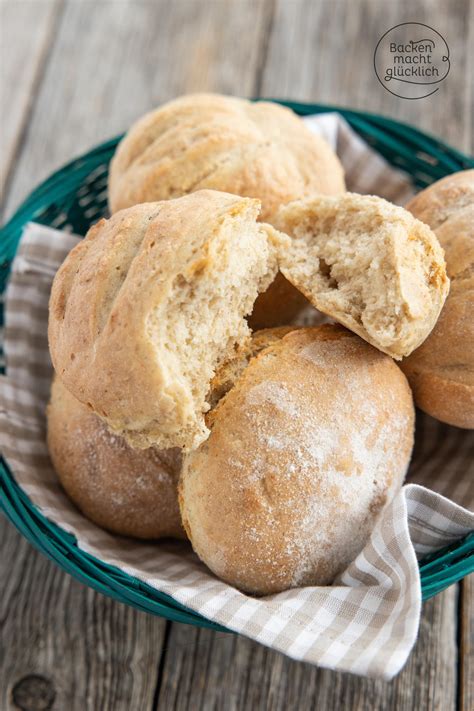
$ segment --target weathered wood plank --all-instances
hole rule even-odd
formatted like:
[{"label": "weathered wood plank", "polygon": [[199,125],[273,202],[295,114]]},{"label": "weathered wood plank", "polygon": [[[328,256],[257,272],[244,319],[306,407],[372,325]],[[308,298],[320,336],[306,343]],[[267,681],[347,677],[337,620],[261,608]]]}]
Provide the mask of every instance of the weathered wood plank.
[{"label": "weathered wood plank", "polygon": [[460,603],[460,648],[459,653],[460,657],[459,694],[459,705],[460,711],[471,711],[474,707],[474,575],[472,574],[464,579],[461,584]]},{"label": "weathered wood plank", "polygon": [[0,85],[2,110],[1,115],[0,148],[0,201],[2,198],[8,177],[20,142],[28,121],[29,113],[41,76],[55,23],[61,4],[59,0],[43,0],[39,2],[34,0],[3,0],[0,4],[0,62],[2,79]]},{"label": "weathered wood plank", "polygon": [[[381,113],[408,122],[442,137],[459,148],[469,151],[471,138],[472,85],[473,45],[469,40],[469,29],[472,25],[469,0],[457,0],[447,3],[442,0],[400,0],[396,2],[385,2],[381,0],[321,0],[317,2],[310,0],[277,0],[272,34],[261,87],[263,95],[285,97],[352,107]],[[373,56],[378,40],[391,27],[406,21],[426,23],[443,34],[450,48],[451,71],[438,92],[432,96],[421,100],[405,100],[391,95],[377,81],[373,67]]]},{"label": "weathered wood plank", "polygon": [[[2,659],[0,666],[0,709],[7,711],[19,708],[29,711],[52,708],[60,710],[81,711],[88,709],[151,709],[166,622],[106,598],[72,579],[39,553],[2,517],[0,523],[0,578],[2,585],[0,608]],[[54,705],[39,705],[43,696],[55,698]]]},{"label": "weathered wood plank", "polygon": [[163,711],[172,708],[178,711],[194,708],[235,710],[248,709],[269,709],[276,711],[291,709],[349,709],[353,711],[377,710],[406,711],[436,709],[450,711],[455,708],[456,692],[456,630],[453,626],[457,597],[456,588],[452,587],[441,595],[427,602],[424,607],[419,638],[407,665],[393,682],[376,681],[320,669],[296,662],[241,637],[219,634],[178,625],[173,625],[165,656],[158,706]]},{"label": "weathered wood plank", "polygon": [[140,2],[125,0],[118,2],[67,2],[42,86],[31,119],[31,126],[18,159],[17,169],[6,202],[6,214],[10,213],[25,195],[54,169],[80,153],[124,130],[138,117],[161,102],[185,92],[211,90],[250,96],[255,87],[262,32],[266,19],[266,0],[241,0],[229,3],[218,0],[191,0]]}]

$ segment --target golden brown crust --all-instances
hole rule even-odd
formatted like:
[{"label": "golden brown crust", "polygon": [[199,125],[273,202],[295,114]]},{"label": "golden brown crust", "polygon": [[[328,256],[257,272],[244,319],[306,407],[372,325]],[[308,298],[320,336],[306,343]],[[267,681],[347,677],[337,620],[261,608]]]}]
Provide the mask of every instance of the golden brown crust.
[{"label": "golden brown crust", "polygon": [[[196,412],[196,398],[187,381],[176,375],[168,361],[174,356],[165,335],[157,346],[150,333],[160,313],[159,329],[172,318],[182,323],[184,308],[193,308],[193,290],[202,284],[215,283],[219,272],[233,281],[233,287],[220,296],[221,301],[235,295],[235,312],[242,308],[242,315],[234,314],[227,341],[216,343],[215,348],[223,350],[246,337],[248,330],[242,317],[250,312],[262,279],[265,288],[276,273],[276,260],[270,243],[274,229],[255,221],[259,210],[258,201],[211,191],[201,191],[179,199],[158,203],[146,203],[120,212],[92,227],[87,236],[68,256],[55,277],[50,300],[49,339],[52,360],[56,371],[74,396],[107,421],[109,426],[137,446],[192,446],[207,435],[202,412]],[[253,271],[246,284],[235,284],[234,268],[246,258]],[[174,301],[181,293],[190,295],[187,303],[176,307]],[[249,246],[237,249],[235,241],[242,232]],[[224,323],[231,311],[229,306],[223,316],[219,301],[215,307]],[[201,383],[205,394],[207,383]]]},{"label": "golden brown crust", "polygon": [[74,398],[57,378],[52,385],[51,399],[47,409],[48,433],[48,446],[51,458],[60,482],[72,500],[89,519],[114,533],[145,539],[168,537],[186,538],[181,523],[177,498],[177,486],[181,463],[181,450],[160,451],[155,449],[137,450],[130,448],[123,439],[110,432],[102,421]]},{"label": "golden brown crust", "polygon": [[[111,163],[109,182],[109,202],[111,212],[140,203],[165,200],[207,188],[260,199],[262,203],[261,220],[272,223],[273,217],[281,204],[312,193],[337,194],[345,190],[343,170],[338,158],[325,141],[311,132],[291,110],[270,102],[255,102],[214,94],[192,94],[176,99],[149,113],[135,123],[121,142]],[[280,274],[266,292],[258,297],[249,322],[252,329],[279,326],[290,322],[307,303],[303,295]]]},{"label": "golden brown crust", "polygon": [[434,417],[449,424],[468,429],[474,428],[474,193],[474,169],[454,174],[436,183],[416,196],[408,206],[415,215],[431,224],[445,252],[448,274],[451,280],[450,293],[436,325],[427,340],[408,358],[400,364],[409,379],[418,407]]},{"label": "golden brown crust", "polygon": [[265,348],[284,337],[288,333],[297,328],[290,326],[283,326],[274,328],[262,329],[254,332],[249,340],[237,348],[230,358],[221,364],[210,384],[209,402],[211,409],[206,417],[206,422],[209,428],[213,420],[213,410],[217,404],[229,391],[233,386],[247,366],[251,359],[257,355]]},{"label": "golden brown crust", "polygon": [[436,231],[451,215],[464,207],[474,204],[474,170],[468,170],[455,173],[440,180],[420,192],[406,205],[406,209],[410,211],[413,215]]},{"label": "golden brown crust", "polygon": [[197,554],[222,580],[252,594],[270,594],[295,586],[329,584],[363,548],[380,510],[401,485],[412,450],[414,417],[412,396],[405,378],[392,360],[340,326],[326,326],[292,331],[256,355],[226,396],[216,405],[210,438],[195,451],[185,456],[179,495],[183,524]]},{"label": "golden brown crust", "polygon": [[120,144],[111,164],[109,183],[109,199],[111,212],[140,203],[169,199],[201,189],[207,188],[260,199],[262,203],[261,220],[269,221],[280,205],[298,197],[316,192],[335,194],[345,190],[342,165],[323,139],[313,134],[291,110],[270,102],[255,102],[214,94],[192,94],[171,101],[137,121]]}]

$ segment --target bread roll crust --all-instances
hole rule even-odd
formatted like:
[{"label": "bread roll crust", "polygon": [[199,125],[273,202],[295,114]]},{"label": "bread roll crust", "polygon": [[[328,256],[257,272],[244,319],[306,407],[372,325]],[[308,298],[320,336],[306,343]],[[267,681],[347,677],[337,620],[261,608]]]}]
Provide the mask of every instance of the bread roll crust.
[{"label": "bread roll crust", "polygon": [[174,100],[149,113],[135,123],[121,142],[111,163],[109,182],[109,205],[112,213],[135,204],[178,197],[203,188],[212,189],[260,199],[262,203],[261,220],[269,222],[280,205],[298,197],[316,192],[333,195],[345,190],[342,166],[337,157],[325,141],[311,132],[291,110],[271,102],[255,102],[214,94],[191,94]]},{"label": "bread roll crust", "polygon": [[221,364],[218,370],[212,380],[210,386],[209,401],[211,408],[206,417],[206,423],[212,422],[213,418],[214,409],[218,403],[227,393],[233,386],[248,365],[251,359],[257,355],[264,349],[282,338],[288,333],[298,328],[291,326],[282,326],[271,328],[258,330],[253,333],[250,339],[238,347],[228,360]]},{"label": "bread roll crust", "polygon": [[421,191],[406,205],[407,209],[420,220],[436,231],[452,214],[464,208],[474,204],[474,169],[458,172],[447,176]]},{"label": "bread roll crust", "polygon": [[139,450],[130,448],[124,440],[110,432],[103,421],[73,397],[57,378],[53,383],[47,413],[48,430],[47,437],[49,452],[58,477],[64,489],[85,516],[100,526],[116,534],[145,539],[168,537],[186,538],[180,519],[177,495],[178,478],[181,466],[181,451],[176,449],[161,451],[155,449]]},{"label": "bread roll crust", "polygon": [[[111,163],[109,178],[109,204],[111,213],[139,203],[175,198],[205,188],[256,198],[262,201],[260,220],[271,223],[280,204],[311,193],[337,194],[345,190],[343,170],[339,160],[327,143],[308,129],[298,116],[289,109],[271,102],[256,102],[215,94],[191,94],[174,100],[145,115],[134,124],[120,143]],[[258,297],[249,321],[252,330],[288,324],[307,304],[305,297],[280,274],[267,290]]]},{"label": "bread roll crust", "polygon": [[277,238],[274,228],[257,222],[259,201],[211,191],[201,191],[176,200],[138,205],[94,225],[84,240],[71,251],[55,277],[50,300],[49,341],[53,364],[57,373],[74,396],[107,421],[109,427],[138,447],[193,447],[208,435],[203,415],[207,408],[205,398],[213,372],[236,343],[244,342],[250,335],[244,316],[250,312],[259,291],[264,290],[273,279],[277,270],[273,240]]},{"label": "bread roll crust", "polygon": [[327,585],[355,558],[366,542],[381,509],[400,487],[407,468],[413,444],[414,407],[407,381],[392,360],[340,326],[328,326],[294,330],[258,353],[212,413],[211,436],[196,451],[186,454],[180,484],[180,505],[183,523],[197,555],[223,580],[251,594],[270,594],[295,586]]},{"label": "bread roll crust", "polygon": [[417,195],[407,206],[412,213],[432,226],[445,252],[448,274],[451,281],[451,289],[438,321],[427,340],[402,363],[402,367],[410,382],[418,407],[439,420],[463,428],[474,429],[474,193],[474,170],[460,172],[439,181]]}]

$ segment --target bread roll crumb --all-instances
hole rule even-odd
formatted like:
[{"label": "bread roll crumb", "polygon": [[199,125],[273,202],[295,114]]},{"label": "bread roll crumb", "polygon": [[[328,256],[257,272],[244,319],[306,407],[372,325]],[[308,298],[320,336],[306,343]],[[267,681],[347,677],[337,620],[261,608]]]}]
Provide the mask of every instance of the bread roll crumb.
[{"label": "bread roll crumb", "polygon": [[425,339],[433,327],[446,297],[449,287],[442,250],[431,230],[404,210],[378,197],[347,194],[337,197],[315,196],[291,203],[280,209],[276,222],[278,228],[292,237],[290,248],[284,248],[280,256],[280,269],[287,279],[304,293],[314,307],[346,326],[382,351],[398,360],[409,354]]},{"label": "bread roll crumb", "polygon": [[95,225],[84,239],[68,256],[55,277],[50,302],[49,336],[50,350],[55,370],[73,395],[106,421],[109,427],[137,447],[195,447],[209,435],[203,415],[209,408],[206,398],[215,369],[232,353],[236,345],[245,343],[251,333],[244,317],[250,313],[259,292],[265,290],[277,273],[276,242],[286,239],[265,223],[257,223],[259,201],[206,190],[174,200],[137,205]]}]

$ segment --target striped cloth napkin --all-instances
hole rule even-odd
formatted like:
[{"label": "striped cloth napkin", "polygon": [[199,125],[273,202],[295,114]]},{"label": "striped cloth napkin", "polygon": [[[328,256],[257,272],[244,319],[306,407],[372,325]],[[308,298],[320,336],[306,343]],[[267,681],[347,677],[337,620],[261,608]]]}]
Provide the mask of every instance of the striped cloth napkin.
[{"label": "striped cloth napkin", "polygon": [[[299,660],[357,674],[390,679],[402,668],[416,639],[419,624],[421,593],[417,557],[444,547],[474,530],[474,514],[464,507],[472,507],[472,433],[445,426],[422,414],[418,414],[416,445],[408,482],[379,517],[369,542],[357,558],[331,587],[305,587],[258,599],[246,595],[215,578],[198,559],[187,544],[180,542],[143,543],[111,535],[85,519],[62,492],[50,462],[45,441],[45,413],[52,373],[47,344],[48,301],[53,275],[79,237],[30,223],[23,234],[7,290],[5,344],[8,374],[0,379],[0,431],[2,451],[17,482],[45,516],[75,536],[80,549],[173,597],[176,601],[226,627]],[[338,115],[334,114],[307,118],[310,127],[326,136],[336,149],[346,169],[349,190],[375,193],[402,204],[413,191],[407,177],[391,168],[356,135]]]}]

